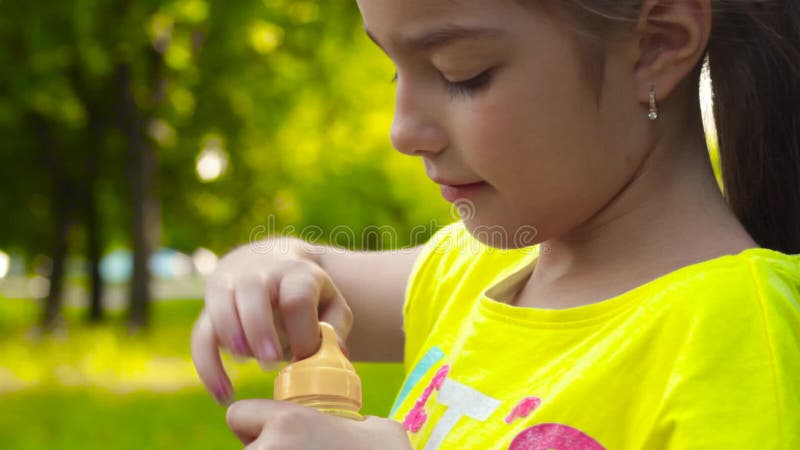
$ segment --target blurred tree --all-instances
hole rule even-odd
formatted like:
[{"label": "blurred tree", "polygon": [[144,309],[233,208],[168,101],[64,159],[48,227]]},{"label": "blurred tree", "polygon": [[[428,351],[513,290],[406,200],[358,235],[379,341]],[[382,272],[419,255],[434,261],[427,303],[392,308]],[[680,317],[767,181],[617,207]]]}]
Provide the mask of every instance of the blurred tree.
[{"label": "blurred tree", "polygon": [[[10,137],[0,153],[0,175],[9,181],[7,191],[0,194],[0,214],[18,219],[0,225],[0,247],[30,255],[46,252],[53,260],[46,322],[58,316],[63,260],[69,252],[84,246],[89,256],[93,290],[89,317],[101,318],[101,282],[97,268],[103,248],[133,246],[134,268],[130,294],[129,324],[134,327],[146,326],[150,299],[148,257],[160,244],[191,253],[201,245],[221,254],[241,242],[275,233],[285,233],[354,248],[386,248],[420,243],[445,222],[455,220],[417,160],[389,150],[388,132],[392,113],[391,64],[365,36],[354,3],[301,0],[243,0],[233,3],[220,0],[76,0],[52,3],[47,7],[20,0],[0,2],[0,64],[7,68],[0,72],[0,131]],[[389,235],[371,233],[377,225],[391,227]],[[80,232],[69,231],[74,222]]]},{"label": "blurred tree", "polygon": [[[13,187],[0,204],[0,211],[14,219],[11,231],[4,240],[4,246],[28,254],[36,254],[42,251],[41,243],[50,241],[50,287],[42,317],[46,329],[54,327],[59,320],[63,276],[71,226],[76,220],[84,220],[94,231],[89,234],[89,255],[99,255],[100,239],[92,197],[94,178],[97,173],[95,162],[100,140],[107,125],[102,113],[86,96],[88,84],[80,64],[73,57],[73,48],[64,44],[64,37],[73,34],[69,20],[64,20],[71,10],[62,3],[43,11],[28,2],[5,2],[0,26],[4,47],[0,55],[5,67],[15,67],[0,74],[0,126],[6,136],[15,136],[3,154],[2,175],[5,180],[12,180]],[[92,298],[100,298],[99,276],[94,270]],[[88,111],[90,127],[86,127]]]},{"label": "blurred tree", "polygon": [[[69,248],[70,229],[73,222],[82,222],[90,267],[91,289],[89,320],[96,321],[102,319],[102,286],[99,269],[104,227],[100,226],[97,189],[104,150],[114,148],[106,143],[113,113],[117,111],[115,124],[126,134],[129,159],[127,183],[130,187],[132,204],[138,206],[130,216],[134,239],[135,268],[131,299],[131,323],[138,324],[144,321],[143,305],[149,300],[149,273],[145,264],[152,249],[153,220],[149,220],[155,200],[146,194],[154,176],[154,168],[141,162],[152,158],[140,117],[142,108],[133,101],[134,82],[128,69],[130,52],[137,42],[125,33],[124,21],[148,8],[129,8],[126,0],[85,0],[73,2],[58,2],[45,9],[28,2],[7,2],[2,5],[10,11],[2,28],[15,44],[3,55],[16,60],[18,71],[3,71],[3,84],[21,95],[9,98],[8,109],[27,119],[25,129],[39,141],[41,159],[46,165],[46,171],[38,170],[36,166],[27,167],[30,173],[43,173],[51,186],[49,221],[52,225],[50,254],[52,261],[49,292],[45,305],[42,321],[46,330],[56,326],[59,321],[65,261]],[[121,155],[108,152],[111,165],[122,165]],[[25,253],[42,251],[26,242],[22,246]],[[16,123],[12,114],[8,114],[4,125],[13,127]],[[23,197],[31,186],[22,186]],[[19,170],[18,164],[9,164],[10,168]],[[119,96],[108,95],[115,90],[119,91]],[[110,181],[119,185],[120,177]]]},{"label": "blurred tree", "polygon": [[164,94],[165,76],[163,72],[164,58],[151,44],[142,25],[157,10],[158,5],[151,2],[120,0],[118,6],[121,30],[126,30],[120,43],[123,50],[115,59],[116,86],[120,95],[116,100],[120,125],[127,144],[126,176],[130,197],[130,226],[132,233],[131,241],[133,245],[133,271],[130,287],[128,324],[134,330],[148,325],[149,307],[152,295],[150,285],[151,276],[148,262],[159,242],[160,212],[155,190],[156,186],[157,161],[154,147],[146,133],[146,124],[156,116]]}]

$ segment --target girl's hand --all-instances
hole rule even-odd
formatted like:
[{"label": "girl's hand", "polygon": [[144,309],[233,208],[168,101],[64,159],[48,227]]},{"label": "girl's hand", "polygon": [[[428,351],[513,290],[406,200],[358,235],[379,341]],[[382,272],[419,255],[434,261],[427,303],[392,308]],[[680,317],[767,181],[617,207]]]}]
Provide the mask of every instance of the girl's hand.
[{"label": "girl's hand", "polygon": [[239,401],[231,405],[227,411],[227,424],[245,446],[245,450],[268,450],[279,449],[314,450],[319,449],[338,450],[379,449],[386,450],[411,450],[411,446],[405,431],[399,422],[368,415],[364,421],[350,420],[323,413],[311,408],[284,401],[255,399]]},{"label": "girl's hand", "polygon": [[236,355],[257,358],[262,366],[270,368],[283,358],[285,342],[296,358],[304,358],[314,353],[321,344],[319,320],[327,321],[336,329],[342,348],[352,325],[352,311],[327,273],[314,260],[313,253],[306,250],[311,245],[294,238],[277,238],[259,243],[260,247],[244,245],[227,254],[207,280],[205,290],[205,307],[194,325],[191,340],[192,357],[198,374],[205,386],[221,404],[228,404],[233,398],[233,388],[221,361],[219,349],[224,348]]}]

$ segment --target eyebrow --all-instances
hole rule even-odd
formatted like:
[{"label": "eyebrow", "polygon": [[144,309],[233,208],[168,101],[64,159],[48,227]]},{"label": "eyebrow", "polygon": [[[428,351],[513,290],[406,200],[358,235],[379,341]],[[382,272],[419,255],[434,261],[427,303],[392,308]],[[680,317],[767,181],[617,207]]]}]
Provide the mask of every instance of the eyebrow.
[{"label": "eyebrow", "polygon": [[[447,25],[447,26],[420,34],[416,36],[411,36],[401,39],[401,46],[415,50],[425,50],[429,51],[452,43],[460,40],[484,38],[500,38],[506,34],[505,30],[497,28],[477,27],[469,27],[458,25]],[[367,28],[364,23],[364,29],[368,37],[385,52],[384,48]]]}]

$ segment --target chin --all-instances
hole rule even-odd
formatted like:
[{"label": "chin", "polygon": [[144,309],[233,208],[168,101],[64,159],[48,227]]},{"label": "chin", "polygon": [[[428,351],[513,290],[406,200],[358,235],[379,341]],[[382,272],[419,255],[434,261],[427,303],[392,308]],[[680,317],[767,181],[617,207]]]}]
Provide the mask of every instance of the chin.
[{"label": "chin", "polygon": [[477,217],[462,219],[463,223],[474,239],[489,247],[500,249],[513,249],[527,247],[535,245],[541,242],[538,228],[530,224],[510,223],[504,223],[500,221],[481,220]]}]

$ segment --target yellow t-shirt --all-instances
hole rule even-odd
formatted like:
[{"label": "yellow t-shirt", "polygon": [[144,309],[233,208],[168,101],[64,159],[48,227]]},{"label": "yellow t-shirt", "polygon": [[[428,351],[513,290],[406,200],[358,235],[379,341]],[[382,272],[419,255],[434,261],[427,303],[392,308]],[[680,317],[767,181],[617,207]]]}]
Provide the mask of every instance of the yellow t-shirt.
[{"label": "yellow t-shirt", "polygon": [[403,423],[415,449],[593,450],[598,449],[719,449],[800,450],[800,255],[788,255],[761,247],[683,267],[615,297],[593,304],[560,310],[515,307],[501,301],[517,290],[533,269],[539,246],[504,251],[482,245],[458,222],[446,226],[433,236],[415,263],[406,291],[404,314],[406,379],[390,416]]}]

